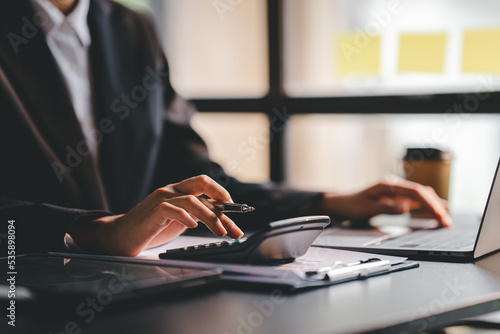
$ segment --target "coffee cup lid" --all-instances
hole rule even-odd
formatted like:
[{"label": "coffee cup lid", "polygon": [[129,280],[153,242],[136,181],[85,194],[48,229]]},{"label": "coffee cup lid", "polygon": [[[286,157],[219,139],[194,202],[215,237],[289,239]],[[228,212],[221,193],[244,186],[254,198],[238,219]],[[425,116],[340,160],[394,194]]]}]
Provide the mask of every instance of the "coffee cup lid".
[{"label": "coffee cup lid", "polygon": [[451,160],[451,155],[449,152],[434,148],[407,148],[406,153],[403,160],[411,161],[432,160],[430,161],[446,160]]}]

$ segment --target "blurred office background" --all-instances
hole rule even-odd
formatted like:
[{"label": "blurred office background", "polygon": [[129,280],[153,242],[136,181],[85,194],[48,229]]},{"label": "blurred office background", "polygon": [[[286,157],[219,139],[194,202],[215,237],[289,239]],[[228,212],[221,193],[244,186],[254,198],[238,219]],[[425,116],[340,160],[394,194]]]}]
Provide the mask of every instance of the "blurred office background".
[{"label": "blurred office background", "polygon": [[213,159],[217,161],[231,174],[244,181],[263,182],[270,180],[284,181],[300,189],[331,191],[354,191],[375,183],[385,175],[402,175],[401,160],[406,147],[435,147],[451,151],[453,155],[450,195],[451,208],[460,211],[481,211],[484,205],[500,150],[500,18],[500,0],[426,0],[414,1],[370,0],[364,1],[330,0],[119,0],[127,5],[150,14],[158,27],[170,66],[172,83],[179,94],[195,101],[201,111],[193,120],[192,125],[207,142]]}]

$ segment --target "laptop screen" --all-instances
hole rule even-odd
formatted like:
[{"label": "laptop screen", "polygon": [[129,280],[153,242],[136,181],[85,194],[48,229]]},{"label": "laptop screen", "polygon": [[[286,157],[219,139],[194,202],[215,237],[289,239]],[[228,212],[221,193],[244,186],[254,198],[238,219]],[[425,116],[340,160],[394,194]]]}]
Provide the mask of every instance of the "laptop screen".
[{"label": "laptop screen", "polygon": [[499,159],[488,198],[483,215],[480,228],[479,233],[474,250],[474,258],[477,258],[494,251],[500,249],[500,241],[498,237],[500,234],[500,181],[498,176],[498,172],[500,165],[500,161]]}]

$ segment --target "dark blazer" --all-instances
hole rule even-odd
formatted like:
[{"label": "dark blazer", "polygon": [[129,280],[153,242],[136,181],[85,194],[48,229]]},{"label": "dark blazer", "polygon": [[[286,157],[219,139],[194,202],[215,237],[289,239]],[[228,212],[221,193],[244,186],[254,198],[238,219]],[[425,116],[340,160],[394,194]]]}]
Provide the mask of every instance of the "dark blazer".
[{"label": "dark blazer", "polygon": [[88,20],[92,41],[90,49],[91,78],[99,155],[97,163],[87,153],[84,138],[59,69],[46,43],[42,27],[43,17],[35,13],[28,0],[2,1],[0,7],[0,173],[0,225],[6,224],[9,219],[16,219],[18,251],[63,250],[63,237],[68,227],[76,218],[87,217],[93,219],[102,215],[124,213],[142,200],[154,189],[198,174],[207,174],[229,190],[235,200],[251,204],[257,208],[256,214],[234,216],[235,221],[244,228],[254,228],[270,220],[304,214],[319,194],[295,191],[273,184],[244,184],[226,175],[220,166],[210,160],[204,142],[189,126],[190,117],[195,111],[194,107],[176,94],[170,83],[168,65],[153,27],[143,16],[109,0],[91,0]]}]

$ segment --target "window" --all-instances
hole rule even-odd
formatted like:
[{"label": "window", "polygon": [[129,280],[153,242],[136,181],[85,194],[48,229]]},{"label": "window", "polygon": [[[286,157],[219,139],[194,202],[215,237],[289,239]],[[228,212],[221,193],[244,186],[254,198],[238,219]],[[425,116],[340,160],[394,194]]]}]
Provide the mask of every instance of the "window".
[{"label": "window", "polygon": [[262,113],[209,113],[199,113],[193,118],[192,123],[193,128],[202,136],[207,144],[210,154],[211,159],[218,162],[224,169],[229,174],[244,182],[265,182],[269,180],[269,144],[270,140],[269,121],[266,115]]},{"label": "window", "polygon": [[285,91],[292,96],[374,96],[434,94],[480,91],[488,91],[488,87],[481,83],[485,76],[492,75],[496,81],[500,78],[500,16],[496,15],[500,9],[500,2],[496,0],[469,1],[465,0],[425,0],[408,2],[391,0],[364,1],[334,0],[284,0],[284,37]]},{"label": "window", "polygon": [[[386,174],[400,174],[399,162],[406,146],[431,146],[451,150],[453,158],[450,202],[453,209],[479,210],[483,207],[495,165],[500,153],[500,61],[500,0],[427,0],[419,1],[375,0],[359,1],[339,0],[213,0],[167,1],[151,0],[170,64],[172,81],[176,90],[196,103],[201,112],[193,121],[193,125],[208,143],[213,158],[222,164],[229,173],[248,181],[285,181],[296,187],[313,190],[354,191],[378,181]],[[257,155],[248,162],[249,152]]]},{"label": "window", "polygon": [[231,6],[225,0],[226,7],[218,8],[213,1],[187,1],[169,0],[164,2],[165,47],[171,70],[172,83],[178,92],[187,98],[242,97],[263,97],[269,89],[267,78],[268,67],[267,56],[266,4],[264,0],[240,1],[237,6]]}]

